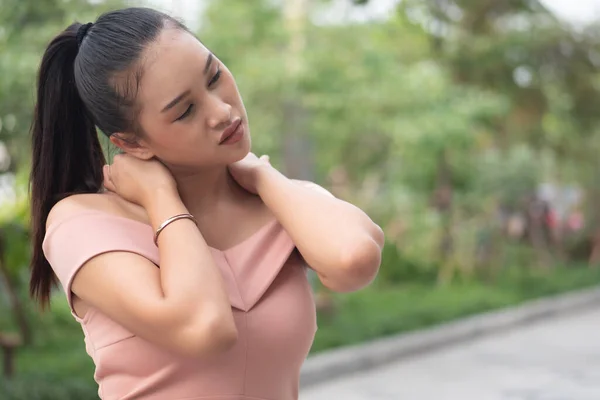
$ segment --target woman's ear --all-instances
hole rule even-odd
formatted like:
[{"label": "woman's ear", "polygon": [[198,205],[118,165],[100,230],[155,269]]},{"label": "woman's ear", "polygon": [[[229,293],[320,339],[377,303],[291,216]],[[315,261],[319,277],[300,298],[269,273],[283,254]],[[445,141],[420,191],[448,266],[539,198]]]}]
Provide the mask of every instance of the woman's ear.
[{"label": "woman's ear", "polygon": [[133,134],[129,133],[114,133],[110,138],[111,143],[122,150],[123,152],[143,160],[149,160],[154,157],[154,153],[137,137]]}]

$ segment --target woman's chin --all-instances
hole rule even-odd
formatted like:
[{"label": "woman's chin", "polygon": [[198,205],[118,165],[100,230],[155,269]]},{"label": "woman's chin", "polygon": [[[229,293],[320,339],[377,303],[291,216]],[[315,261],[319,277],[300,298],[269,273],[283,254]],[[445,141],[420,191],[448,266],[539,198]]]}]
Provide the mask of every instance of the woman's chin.
[{"label": "woman's chin", "polygon": [[243,140],[242,140],[236,144],[237,146],[231,149],[231,157],[232,161],[229,163],[233,163],[241,160],[249,154],[251,147],[251,140],[249,136],[250,135],[246,135]]}]

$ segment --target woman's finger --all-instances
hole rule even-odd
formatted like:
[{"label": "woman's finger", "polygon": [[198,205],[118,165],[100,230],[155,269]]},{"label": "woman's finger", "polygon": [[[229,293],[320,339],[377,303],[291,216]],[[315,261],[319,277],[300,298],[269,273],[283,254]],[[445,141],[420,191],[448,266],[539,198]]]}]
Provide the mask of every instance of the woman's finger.
[{"label": "woman's finger", "polygon": [[103,181],[103,185],[106,189],[110,191],[115,192],[115,188],[114,184],[111,179],[110,172],[110,165],[104,165],[103,168],[103,174],[104,178]]}]

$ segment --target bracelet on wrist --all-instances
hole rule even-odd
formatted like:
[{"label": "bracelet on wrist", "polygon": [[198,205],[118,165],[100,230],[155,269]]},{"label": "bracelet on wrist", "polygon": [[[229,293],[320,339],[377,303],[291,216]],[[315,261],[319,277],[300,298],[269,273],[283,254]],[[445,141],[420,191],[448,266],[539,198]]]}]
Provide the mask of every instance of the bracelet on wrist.
[{"label": "bracelet on wrist", "polygon": [[161,232],[170,224],[175,221],[182,219],[189,219],[193,221],[195,223],[197,223],[195,217],[188,213],[184,213],[186,214],[179,214],[171,217],[164,221],[158,228],[155,233],[154,238],[154,243],[157,247],[158,245],[158,238]]}]

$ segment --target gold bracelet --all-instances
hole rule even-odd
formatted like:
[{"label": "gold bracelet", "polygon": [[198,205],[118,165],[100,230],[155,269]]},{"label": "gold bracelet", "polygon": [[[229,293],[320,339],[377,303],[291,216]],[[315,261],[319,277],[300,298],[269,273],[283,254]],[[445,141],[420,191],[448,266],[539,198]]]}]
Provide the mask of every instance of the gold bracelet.
[{"label": "gold bracelet", "polygon": [[196,220],[193,215],[189,214],[180,214],[169,218],[160,225],[156,232],[154,236],[154,243],[157,247],[158,246],[158,242],[157,244],[159,234],[161,233],[163,229],[173,222],[180,219],[190,219],[196,223]]}]

